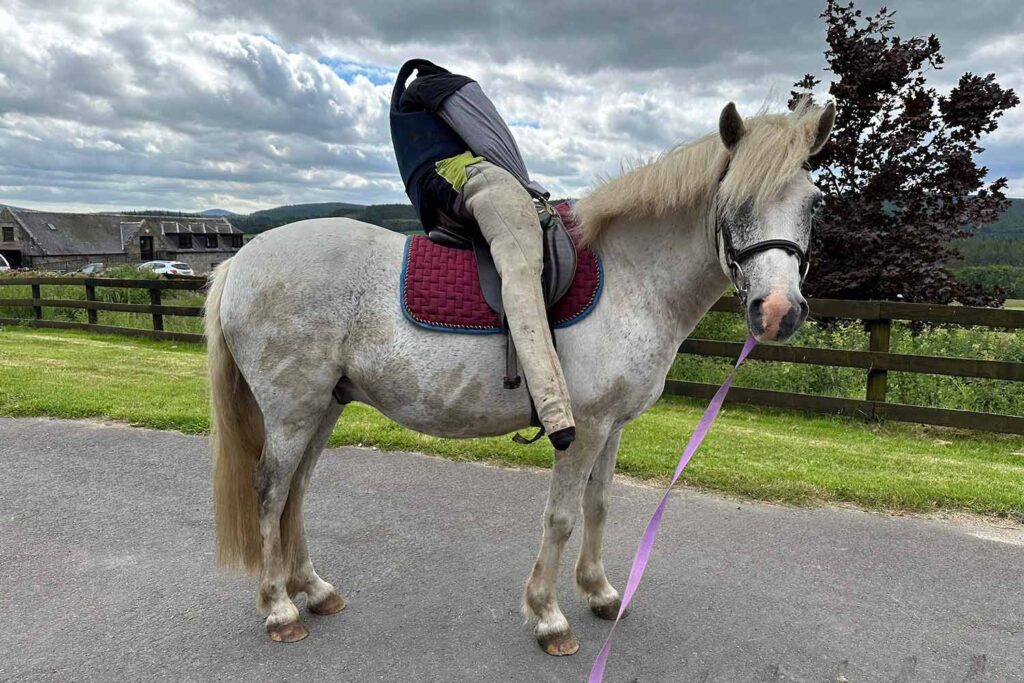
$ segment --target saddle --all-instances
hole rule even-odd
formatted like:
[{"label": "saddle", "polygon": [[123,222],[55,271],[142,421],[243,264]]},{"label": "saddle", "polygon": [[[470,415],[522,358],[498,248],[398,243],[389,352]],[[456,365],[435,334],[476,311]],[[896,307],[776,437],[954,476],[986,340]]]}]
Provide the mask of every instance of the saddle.
[{"label": "saddle", "polygon": [[[468,234],[435,228],[426,236],[412,236],[407,239],[399,287],[401,309],[405,318],[414,325],[437,332],[472,334],[506,334],[506,363],[504,386],[513,390],[521,385],[517,357],[503,314],[500,279],[486,242],[478,231]],[[554,330],[569,327],[586,318],[596,306],[602,292],[604,276],[602,264],[596,253],[577,244],[578,236],[570,204],[564,202],[553,207],[542,202],[537,210],[543,237],[543,274],[542,285],[553,342]],[[539,426],[535,413],[532,421]]]},{"label": "saddle", "polygon": [[[410,323],[432,331],[469,334],[499,334],[505,332],[501,298],[501,283],[488,247],[482,236],[435,229],[428,236],[416,235],[407,237],[399,286],[401,310]],[[538,212],[538,220],[543,222],[544,259],[542,289],[547,305],[548,320],[552,329],[566,328],[584,319],[594,309],[602,293],[604,276],[601,261],[595,252],[578,244],[578,234],[570,204],[565,202]]]},{"label": "saddle", "polygon": [[[567,293],[575,278],[578,262],[576,246],[558,209],[544,202],[538,202],[538,217],[542,230],[543,256],[542,289],[546,306],[549,310]],[[481,291],[488,306],[497,314],[503,315],[501,292],[501,282],[488,245],[479,230],[474,230],[468,235],[441,227],[436,227],[428,231],[428,239],[438,245],[455,249],[472,250],[475,257]]]}]

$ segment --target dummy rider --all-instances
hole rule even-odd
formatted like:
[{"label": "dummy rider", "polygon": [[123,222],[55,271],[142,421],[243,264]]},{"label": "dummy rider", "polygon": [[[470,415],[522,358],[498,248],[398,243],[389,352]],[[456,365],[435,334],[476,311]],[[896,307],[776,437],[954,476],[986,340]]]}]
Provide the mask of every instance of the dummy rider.
[{"label": "dummy rider", "polygon": [[[556,450],[566,450],[576,436],[567,387],[550,334],[541,283],[543,252],[542,231],[531,195],[547,199],[548,191],[530,179],[514,137],[494,106],[474,80],[450,72],[426,60],[416,59],[403,64],[396,83],[391,112],[392,140],[407,193],[425,230],[438,227],[465,233],[477,226],[488,244],[502,284],[501,294],[507,322],[540,422]],[[406,86],[405,82],[415,69],[418,77]]]}]

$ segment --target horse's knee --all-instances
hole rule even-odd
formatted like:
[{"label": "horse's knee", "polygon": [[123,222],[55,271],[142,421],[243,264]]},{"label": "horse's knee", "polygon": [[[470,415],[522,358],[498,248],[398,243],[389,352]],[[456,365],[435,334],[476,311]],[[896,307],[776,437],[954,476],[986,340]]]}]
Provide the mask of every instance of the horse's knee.
[{"label": "horse's knee", "polygon": [[551,540],[557,543],[564,543],[570,537],[574,527],[575,521],[575,514],[562,511],[550,511],[545,517],[545,531]]}]

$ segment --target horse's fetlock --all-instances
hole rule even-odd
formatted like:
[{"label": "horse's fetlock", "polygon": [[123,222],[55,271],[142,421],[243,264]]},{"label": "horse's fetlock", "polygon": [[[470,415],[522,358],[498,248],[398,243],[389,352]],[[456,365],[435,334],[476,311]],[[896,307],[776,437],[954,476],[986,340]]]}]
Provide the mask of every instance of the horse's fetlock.
[{"label": "horse's fetlock", "polygon": [[578,564],[575,573],[575,583],[578,590],[583,594],[587,596],[594,594],[602,590],[607,583],[606,576],[603,567],[599,564]]},{"label": "horse's fetlock", "polygon": [[527,583],[524,591],[523,600],[523,609],[524,617],[529,618],[530,615],[540,618],[549,611],[550,606],[556,602],[555,592],[550,588],[544,585],[539,585],[532,581]]}]

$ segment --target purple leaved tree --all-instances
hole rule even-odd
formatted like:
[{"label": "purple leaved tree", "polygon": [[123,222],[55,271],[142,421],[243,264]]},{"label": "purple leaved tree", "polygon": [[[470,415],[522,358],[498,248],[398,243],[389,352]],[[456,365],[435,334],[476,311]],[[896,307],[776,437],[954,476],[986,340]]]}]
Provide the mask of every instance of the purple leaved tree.
[{"label": "purple leaved tree", "polygon": [[[942,94],[926,84],[926,74],[944,64],[937,36],[904,38],[894,35],[894,12],[884,7],[869,17],[850,4],[829,0],[822,16],[827,26],[827,62],[833,78],[828,91],[839,111],[830,142],[812,161],[820,187],[828,198],[815,227],[815,267],[806,287],[812,296],[860,299],[904,299],[910,301],[996,305],[1002,302],[1001,292],[958,283],[945,264],[956,255],[955,241],[969,236],[976,226],[994,222],[1009,204],[1004,194],[1007,178],[986,182],[988,169],[976,163],[982,136],[995,130],[1000,115],[1020,102],[1014,91],[1000,87],[993,74],[981,76],[966,72],[948,93]],[[821,82],[809,74],[795,85],[790,106]]]}]

